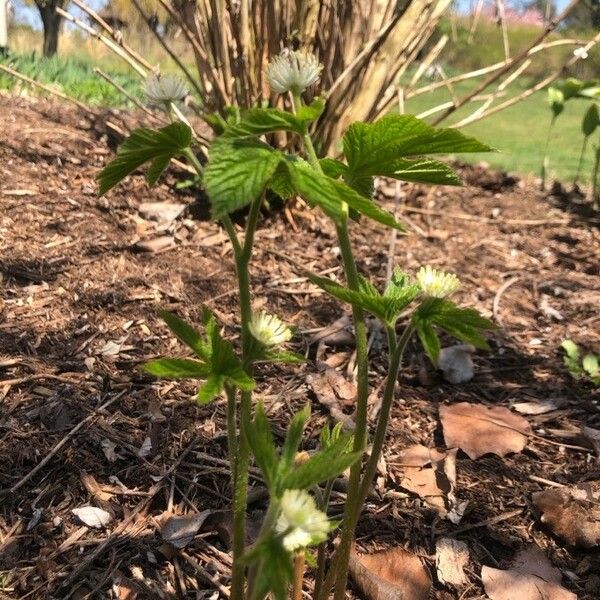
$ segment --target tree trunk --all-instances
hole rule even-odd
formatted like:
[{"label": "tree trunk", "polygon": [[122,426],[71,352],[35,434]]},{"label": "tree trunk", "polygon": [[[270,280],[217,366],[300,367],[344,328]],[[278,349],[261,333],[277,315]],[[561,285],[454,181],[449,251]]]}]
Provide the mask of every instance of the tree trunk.
[{"label": "tree trunk", "polygon": [[62,18],[55,10],[56,6],[62,4],[59,2],[48,1],[38,6],[43,26],[43,56],[48,57],[54,56],[57,53],[60,29]]}]

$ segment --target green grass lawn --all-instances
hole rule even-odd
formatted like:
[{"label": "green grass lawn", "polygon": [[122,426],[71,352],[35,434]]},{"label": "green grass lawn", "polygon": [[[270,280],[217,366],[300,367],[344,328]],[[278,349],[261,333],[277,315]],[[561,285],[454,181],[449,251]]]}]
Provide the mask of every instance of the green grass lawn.
[{"label": "green grass lawn", "polygon": [[[482,155],[474,155],[464,156],[470,161],[484,160],[493,166],[510,171],[539,174],[550,123],[550,112],[547,101],[547,92],[544,90],[534,94],[525,100],[505,110],[465,127],[463,131],[497,148],[501,152]],[[550,157],[548,179],[555,178],[565,182],[573,181],[577,169],[583,137],[581,133],[581,119],[590,102],[580,100],[572,100],[566,104],[564,111],[557,120],[552,135],[549,150]],[[450,99],[447,90],[435,90],[437,91],[410,99],[406,103],[406,112],[417,114]],[[580,181],[587,184],[590,180],[592,165],[592,147],[600,141],[597,134],[595,140],[590,140],[584,159]],[[474,111],[480,104],[472,103],[467,107],[462,109],[450,117],[444,124],[454,123]],[[467,86],[458,87],[458,92],[462,94],[467,90]],[[513,93],[523,91],[523,87],[515,86]]]},{"label": "green grass lawn", "polygon": [[[484,160],[493,166],[511,171],[539,174],[550,120],[550,113],[547,103],[547,94],[545,90],[532,95],[524,101],[504,111],[466,127],[464,131],[498,148],[501,152],[482,155],[465,155],[465,159],[473,162]],[[92,64],[90,57],[70,55],[44,59],[30,52],[0,59],[21,72],[43,83],[52,84],[65,93],[91,105],[128,107],[132,104],[109,84],[93,72],[93,67],[98,66],[113,76],[115,80],[134,96],[142,99],[139,79],[124,69],[115,70],[113,65],[99,60],[97,64]],[[548,179],[556,178],[565,182],[571,182],[576,172],[582,141],[580,120],[588,103],[576,100],[567,103],[564,112],[558,119],[552,135]],[[445,88],[407,100],[406,113],[418,114],[450,99],[449,94]],[[580,181],[589,184],[592,165],[592,150],[598,139],[591,141],[585,156]],[[478,103],[472,103],[451,116],[443,125],[448,125],[467,115],[477,107]],[[0,89],[10,89],[16,84],[14,79],[0,72]],[[467,92],[473,82],[465,82],[456,87],[456,92],[459,96]],[[511,93],[518,93],[523,89],[517,81]]]}]

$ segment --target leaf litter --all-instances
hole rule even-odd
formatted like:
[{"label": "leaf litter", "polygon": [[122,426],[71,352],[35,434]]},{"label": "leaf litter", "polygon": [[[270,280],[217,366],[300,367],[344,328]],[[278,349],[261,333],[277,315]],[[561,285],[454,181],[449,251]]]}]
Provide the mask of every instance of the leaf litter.
[{"label": "leaf litter", "polygon": [[590,548],[600,545],[600,481],[593,481],[572,487],[552,488],[533,494],[532,499],[534,506],[539,513],[541,522],[548,526],[551,531],[569,545]]},{"label": "leaf litter", "polygon": [[476,459],[486,454],[495,454],[502,457],[508,454],[520,452],[525,448],[531,431],[531,427],[526,419],[513,413],[507,408],[498,406],[492,407],[464,402],[440,406],[440,415],[445,443],[449,448],[460,448],[472,459]]},{"label": "leaf litter", "polygon": [[537,547],[532,545],[518,553],[515,557],[510,569],[504,570],[483,566],[481,576],[486,593],[491,600],[577,600],[577,596],[564,588],[560,584],[562,578],[559,570],[555,568],[543,552]]},{"label": "leaf litter", "polygon": [[350,558],[350,574],[368,600],[427,600],[432,586],[431,577],[418,556],[400,547],[396,547],[372,554],[359,554],[353,549]]}]

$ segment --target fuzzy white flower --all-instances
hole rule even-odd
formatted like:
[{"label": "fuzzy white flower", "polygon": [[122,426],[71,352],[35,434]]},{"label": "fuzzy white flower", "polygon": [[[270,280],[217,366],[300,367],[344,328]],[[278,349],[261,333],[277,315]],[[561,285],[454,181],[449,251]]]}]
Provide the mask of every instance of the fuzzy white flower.
[{"label": "fuzzy white flower", "polygon": [[588,53],[585,47],[578,47],[573,51],[573,55],[577,58],[583,60],[588,58]]},{"label": "fuzzy white flower", "polygon": [[188,93],[187,87],[181,78],[173,74],[160,75],[154,74],[150,74],[147,78],[144,87],[144,92],[150,101],[157,103],[174,102],[183,99]]},{"label": "fuzzy white flower", "polygon": [[439,271],[428,265],[419,270],[416,277],[421,288],[425,294],[432,297],[443,298],[452,295],[460,286],[460,282],[456,275]]},{"label": "fuzzy white flower", "polygon": [[252,317],[249,327],[251,333],[258,341],[267,346],[271,346],[287,342],[292,336],[292,331],[276,316],[262,311],[259,313],[255,313]]},{"label": "fuzzy white flower", "polygon": [[322,68],[315,55],[305,50],[283,52],[273,59],[266,68],[266,75],[270,86],[272,90],[278,93],[283,94],[290,91],[294,94],[299,94],[316,82],[319,78]]},{"label": "fuzzy white flower", "polygon": [[318,509],[314,500],[305,490],[294,489],[284,491],[281,500],[281,512],[276,525],[277,532],[283,534],[283,545],[290,553],[298,549],[323,542],[331,529],[331,524],[328,520],[326,514]]}]

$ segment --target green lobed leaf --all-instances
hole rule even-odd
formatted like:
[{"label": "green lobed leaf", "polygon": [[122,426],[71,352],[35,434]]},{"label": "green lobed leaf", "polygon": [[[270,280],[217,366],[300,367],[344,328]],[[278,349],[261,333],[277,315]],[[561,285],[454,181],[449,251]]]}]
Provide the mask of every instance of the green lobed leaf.
[{"label": "green lobed leaf", "polygon": [[373,176],[386,175],[391,177],[412,176],[411,181],[419,181],[428,182],[432,179],[451,179],[448,168],[443,169],[437,161],[411,165],[398,159],[431,154],[450,154],[468,152],[485,152],[493,149],[489,146],[454,129],[436,129],[411,115],[389,115],[373,123],[353,123],[344,134],[343,141],[344,154],[348,164],[349,177],[353,180]]},{"label": "green lobed leaf", "polygon": [[251,203],[261,195],[271,180],[283,158],[281,153],[256,140],[246,140],[219,138],[210,145],[210,159],[204,175],[204,183],[206,191],[211,201],[213,218],[218,219]]},{"label": "green lobed leaf", "polygon": [[414,322],[418,337],[426,353],[429,357],[434,365],[437,365],[441,346],[439,338],[434,328],[429,322],[418,320]]},{"label": "green lobed leaf", "polygon": [[316,170],[303,161],[287,162],[290,172],[291,180],[298,194],[305,198],[311,205],[320,207],[330,217],[336,221],[340,221],[343,217],[345,204],[359,213],[383,224],[400,230],[404,230],[391,213],[381,209],[373,202],[359,193],[343,182],[332,178]]},{"label": "green lobed leaf", "polygon": [[209,375],[210,371],[209,366],[196,360],[172,358],[162,358],[156,360],[150,361],[143,366],[144,371],[157,377],[170,378],[178,379],[179,378],[196,378],[203,379]]},{"label": "green lobed leaf", "polygon": [[246,435],[256,463],[265,477],[265,481],[269,490],[273,490],[277,483],[277,473],[279,465],[279,457],[276,449],[271,427],[265,411],[263,403],[259,402],[256,406],[254,418],[252,422],[246,427]]},{"label": "green lobed leaf", "polygon": [[555,118],[561,114],[564,109],[565,99],[563,91],[557,88],[553,87],[548,87],[548,102],[550,107],[553,114],[553,118]]},{"label": "green lobed leaf", "polygon": [[191,129],[185,124],[178,121],[158,130],[146,128],[141,128],[134,130],[118,149],[116,158],[106,165],[97,177],[99,184],[99,195],[103,195],[130,174],[146,162],[152,161],[151,167],[147,177],[148,183],[152,186],[164,170],[171,159],[183,153],[184,150],[190,146],[192,138]]},{"label": "green lobed leaf", "polygon": [[584,115],[582,122],[582,131],[584,136],[588,137],[593,134],[596,129],[600,124],[600,113],[597,104],[594,103],[589,106]]},{"label": "green lobed leaf", "polygon": [[322,277],[309,273],[307,275],[311,282],[318,286],[326,292],[338,299],[353,305],[359,306],[385,322],[386,310],[386,305],[380,294],[375,290],[376,294],[370,294],[364,291],[355,291],[345,287],[327,278]]},{"label": "green lobed leaf", "polygon": [[289,131],[302,135],[307,132],[309,124],[320,116],[324,107],[324,102],[320,99],[316,99],[310,106],[301,106],[295,114],[275,108],[253,108],[246,111],[241,114],[239,121],[232,123],[227,123],[224,128],[223,137],[228,138],[239,138],[256,137],[278,131]]},{"label": "green lobed leaf", "polygon": [[416,327],[419,338],[427,353],[435,364],[440,350],[440,343],[433,326],[438,327],[457,338],[478,348],[487,349],[488,344],[481,332],[487,330],[491,330],[496,328],[493,322],[479,314],[477,310],[466,308],[459,308],[452,302],[446,299],[436,298],[428,298],[418,307],[413,316],[413,323]]},{"label": "green lobed leaf", "polygon": [[209,362],[212,351],[210,345],[203,341],[199,333],[190,325],[176,315],[167,311],[160,311],[160,315],[170,329],[180,341],[189,347],[193,352],[204,360]]},{"label": "green lobed leaf", "polygon": [[293,567],[292,558],[283,546],[279,536],[270,536],[264,540],[251,552],[261,561],[256,571],[256,579],[253,586],[250,600],[262,600],[270,594],[276,600],[286,600],[288,596],[288,588],[293,576]]},{"label": "green lobed leaf", "polygon": [[257,359],[261,361],[278,362],[288,364],[301,364],[306,362],[305,357],[297,353],[289,351],[271,350],[267,348],[263,348],[262,355]]},{"label": "green lobed leaf", "polygon": [[333,444],[314,455],[304,463],[284,476],[281,483],[283,489],[307,489],[322,482],[336,477],[362,457],[362,452],[347,452],[348,435],[343,435]]},{"label": "green lobed leaf", "polygon": [[592,378],[597,377],[600,373],[599,361],[598,356],[590,353],[585,356],[582,361],[582,367],[587,374]]},{"label": "green lobed leaf", "polygon": [[301,441],[305,426],[309,419],[311,412],[309,403],[302,410],[295,414],[288,427],[288,429],[282,450],[280,465],[280,475],[285,475],[294,465],[295,458]]},{"label": "green lobed leaf", "polygon": [[197,402],[203,405],[211,402],[224,390],[225,378],[219,374],[211,373],[200,387],[197,394]]}]

